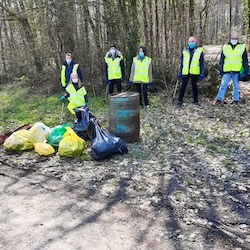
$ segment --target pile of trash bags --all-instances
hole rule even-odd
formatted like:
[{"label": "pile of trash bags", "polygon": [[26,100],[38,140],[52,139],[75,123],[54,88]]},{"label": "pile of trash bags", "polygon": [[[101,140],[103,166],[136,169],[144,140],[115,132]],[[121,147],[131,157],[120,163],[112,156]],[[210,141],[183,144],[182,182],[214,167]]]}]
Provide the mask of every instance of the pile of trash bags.
[{"label": "pile of trash bags", "polygon": [[73,157],[81,155],[86,147],[86,140],[91,140],[91,156],[93,160],[102,160],[116,154],[126,154],[128,151],[127,146],[125,141],[118,137],[117,137],[102,129],[96,118],[87,107],[75,108],[76,118],[72,129],[69,123],[64,124],[51,128],[40,122],[35,123],[31,128],[18,130],[14,132],[4,141],[3,145],[6,150],[16,151],[32,149],[41,156],[48,156],[54,154],[57,149],[60,156]]}]

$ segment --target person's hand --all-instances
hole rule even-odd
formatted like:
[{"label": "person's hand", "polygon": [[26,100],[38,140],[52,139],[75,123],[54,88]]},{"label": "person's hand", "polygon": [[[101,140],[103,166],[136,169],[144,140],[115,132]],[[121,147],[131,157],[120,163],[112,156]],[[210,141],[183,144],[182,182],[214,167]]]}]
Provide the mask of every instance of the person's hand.
[{"label": "person's hand", "polygon": [[125,80],[123,76],[121,79],[121,83],[122,82]]},{"label": "person's hand", "polygon": [[219,71],[221,72],[219,73],[221,77],[223,76],[223,72]]},{"label": "person's hand", "polygon": [[61,102],[65,102],[66,98],[64,95],[60,97]]},{"label": "person's hand", "polygon": [[108,85],[109,84],[109,80],[107,78],[105,81],[106,85]]},{"label": "person's hand", "polygon": [[177,78],[180,82],[182,75],[181,73],[180,73],[177,74]]},{"label": "person's hand", "polygon": [[199,78],[201,81],[204,80],[205,77],[204,74],[200,74]]},{"label": "person's hand", "polygon": [[149,82],[149,85],[150,87],[153,86],[153,82]]},{"label": "person's hand", "polygon": [[128,84],[130,87],[132,85],[132,81],[129,81]]},{"label": "person's hand", "polygon": [[85,107],[88,107],[88,102],[85,102]]}]

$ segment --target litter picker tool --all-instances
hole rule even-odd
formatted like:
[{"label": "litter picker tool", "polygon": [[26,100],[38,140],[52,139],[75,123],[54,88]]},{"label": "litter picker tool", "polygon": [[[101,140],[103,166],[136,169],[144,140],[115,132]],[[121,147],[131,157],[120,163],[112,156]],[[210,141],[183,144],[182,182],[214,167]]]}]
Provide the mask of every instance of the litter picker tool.
[{"label": "litter picker tool", "polygon": [[172,98],[173,103],[176,95],[176,94],[179,83],[179,80],[177,80],[175,86]]},{"label": "litter picker tool", "polygon": [[62,102],[62,108],[61,113],[60,122],[63,123],[64,109],[64,102]]}]

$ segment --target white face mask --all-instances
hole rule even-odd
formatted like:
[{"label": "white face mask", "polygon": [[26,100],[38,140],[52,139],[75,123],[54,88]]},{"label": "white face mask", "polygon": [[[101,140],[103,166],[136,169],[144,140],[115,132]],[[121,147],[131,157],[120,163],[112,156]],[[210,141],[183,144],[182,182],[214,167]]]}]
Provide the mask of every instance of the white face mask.
[{"label": "white face mask", "polygon": [[238,42],[238,40],[232,39],[230,40],[232,41],[230,41],[232,45],[236,45]]},{"label": "white face mask", "polygon": [[73,83],[77,83],[78,82],[78,78],[73,78],[72,81]]},{"label": "white face mask", "polygon": [[111,49],[110,52],[113,56],[115,53],[115,49]]},{"label": "white face mask", "polygon": [[71,63],[72,59],[66,59],[67,64],[69,65]]}]

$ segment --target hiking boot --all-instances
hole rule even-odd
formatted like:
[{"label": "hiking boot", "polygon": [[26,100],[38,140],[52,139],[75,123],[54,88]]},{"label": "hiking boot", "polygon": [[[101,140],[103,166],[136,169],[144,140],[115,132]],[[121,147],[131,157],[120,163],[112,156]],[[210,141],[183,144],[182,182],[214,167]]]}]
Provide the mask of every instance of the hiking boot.
[{"label": "hiking boot", "polygon": [[176,108],[181,108],[183,105],[183,103],[179,101],[178,102]]},{"label": "hiking boot", "polygon": [[216,100],[215,105],[221,105],[222,103],[222,101],[220,100]]},{"label": "hiking boot", "polygon": [[239,101],[234,101],[230,104],[234,105],[238,105],[239,103]]},{"label": "hiking boot", "polygon": [[194,102],[195,107],[196,106],[200,106],[199,102]]}]

